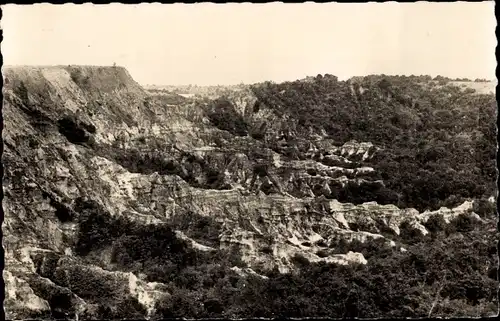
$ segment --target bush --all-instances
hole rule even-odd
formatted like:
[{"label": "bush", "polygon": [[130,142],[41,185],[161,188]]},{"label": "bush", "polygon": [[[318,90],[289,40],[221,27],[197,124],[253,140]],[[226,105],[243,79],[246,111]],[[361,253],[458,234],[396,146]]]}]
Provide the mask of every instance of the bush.
[{"label": "bush", "polygon": [[473,231],[479,222],[473,217],[471,215],[465,214],[461,214],[456,217],[452,219],[448,225],[446,227],[446,232],[449,236],[449,234]]},{"label": "bush", "polygon": [[403,221],[405,222],[401,223],[399,227],[400,231],[400,235],[401,239],[410,244],[418,243],[423,241],[424,240],[424,236],[422,232],[418,229],[412,226],[408,221]]},{"label": "bush", "polygon": [[93,208],[80,214],[79,221],[78,241],[77,239],[76,252],[83,255],[94,249],[103,247],[102,246],[110,243],[114,237],[113,226],[111,225],[113,222],[108,214],[103,213],[100,208]]},{"label": "bush", "polygon": [[301,254],[297,253],[292,257],[291,262],[301,267],[308,266],[310,263],[308,259]]},{"label": "bush", "polygon": [[191,292],[187,290],[176,288],[170,297],[158,303],[156,307],[157,313],[159,318],[163,319],[168,318],[182,318],[188,316],[191,318],[198,318],[203,316],[204,314],[203,304],[197,296],[195,292]]},{"label": "bush", "polygon": [[244,136],[248,134],[247,125],[242,116],[238,113],[236,111],[233,105],[226,99],[218,99],[212,103],[207,112],[207,116],[217,128],[231,132],[233,134],[240,136]]},{"label": "bush", "polygon": [[202,243],[215,248],[219,247],[219,237],[222,227],[222,223],[215,221],[212,217],[202,216],[193,212],[189,211],[184,213],[181,213],[172,218],[172,228],[174,228],[183,231],[191,238]]},{"label": "bush", "polygon": [[491,218],[496,217],[497,208],[496,206],[496,202],[491,202],[487,199],[481,198],[482,199],[475,200],[473,204],[473,211],[477,214],[482,218]]},{"label": "bush", "polygon": [[440,232],[445,230],[447,225],[442,215],[436,214],[437,215],[432,215],[423,225],[429,232],[434,233]]},{"label": "bush", "polygon": [[107,315],[106,318],[111,319],[116,319],[114,320],[121,319],[146,320],[146,316],[147,310],[136,298],[132,297],[127,297],[116,305],[116,311],[110,315]]},{"label": "bush", "polygon": [[29,284],[34,293],[38,296],[46,300],[49,304],[51,311],[52,317],[56,319],[61,319],[70,318],[74,317],[75,313],[75,308],[73,299],[73,295],[70,290],[56,285],[36,276],[34,276],[29,279]]}]

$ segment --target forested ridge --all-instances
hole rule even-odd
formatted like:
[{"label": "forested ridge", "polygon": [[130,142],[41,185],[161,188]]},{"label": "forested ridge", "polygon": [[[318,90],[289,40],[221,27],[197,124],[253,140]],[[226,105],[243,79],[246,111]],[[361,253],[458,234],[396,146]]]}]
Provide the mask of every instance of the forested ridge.
[{"label": "forested ridge", "polygon": [[[375,179],[383,180],[385,188],[346,184],[336,196],[342,202],[360,203],[374,201],[383,204],[394,204],[401,208],[415,208],[422,211],[456,206],[469,199],[475,200],[474,211],[481,219],[476,221],[462,214],[448,224],[438,217],[432,217],[424,226],[431,233],[424,236],[414,228],[403,224],[401,235],[391,237],[404,247],[389,248],[383,241],[357,242],[341,242],[334,247],[338,253],[359,252],[369,259],[369,264],[344,266],[320,263],[310,263],[299,255],[295,260],[297,270],[289,274],[256,270],[266,279],[257,276],[239,280],[228,275],[229,270],[217,269],[191,280],[191,288],[159,310],[164,316],[177,315],[211,316],[308,317],[410,317],[488,315],[497,311],[497,232],[486,223],[496,219],[496,205],[487,200],[496,195],[496,102],[494,94],[482,94],[453,84],[446,77],[414,76],[388,76],[382,75],[354,78],[348,81],[340,81],[333,75],[318,76],[314,78],[282,83],[267,82],[253,85],[251,89],[257,99],[252,112],[266,107],[279,117],[286,115],[291,120],[288,135],[264,140],[265,135],[252,133],[244,118],[236,112],[228,97],[214,101],[209,117],[216,126],[237,135],[249,134],[256,139],[265,141],[266,146],[281,153],[278,141],[284,139],[288,145],[306,143],[291,159],[303,159],[307,143],[314,144],[313,136],[321,135],[339,145],[349,141],[371,142],[381,149],[367,163],[375,169]],[[205,293],[211,312],[188,304],[199,293]],[[216,274],[222,277],[217,283],[215,292],[209,290]],[[203,284],[210,284],[205,292]]]},{"label": "forested ridge", "polygon": [[334,75],[318,75],[314,80],[289,82],[277,84],[269,82],[252,86],[252,90],[258,99],[258,104],[264,104],[278,114],[286,113],[292,116],[302,130],[301,135],[307,135],[312,130],[316,133],[326,132],[327,136],[340,144],[353,140],[371,142],[384,149],[369,161],[389,189],[379,202],[396,204],[400,207],[412,207],[420,210],[437,209],[443,206],[455,206],[467,198],[488,198],[496,194],[496,100],[493,94],[477,94],[471,89],[464,89],[451,84],[445,77],[415,76],[371,76],[354,78],[348,81],[338,81]]}]

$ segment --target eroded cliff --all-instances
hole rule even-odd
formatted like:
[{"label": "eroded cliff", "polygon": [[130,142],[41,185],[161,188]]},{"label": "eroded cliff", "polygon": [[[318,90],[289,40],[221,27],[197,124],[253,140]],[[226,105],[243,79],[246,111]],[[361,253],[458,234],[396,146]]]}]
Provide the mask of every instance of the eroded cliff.
[{"label": "eroded cliff", "polygon": [[[409,237],[423,237],[439,222],[445,225],[458,218],[483,226],[492,223],[474,213],[474,201],[470,200],[455,208],[421,212],[413,209],[372,202],[353,204],[346,202],[348,188],[369,188],[375,196],[385,192],[384,180],[377,176],[369,161],[384,149],[375,142],[357,142],[353,140],[339,144],[298,123],[287,114],[279,114],[245,90],[213,103],[190,99],[180,99],[144,91],[122,67],[4,67],[4,155],[3,244],[5,252],[6,315],[8,319],[33,318],[127,318],[174,315],[182,310],[175,305],[181,295],[202,306],[186,312],[190,316],[237,316],[247,312],[224,309],[221,303],[223,285],[203,285],[205,290],[182,292],[196,287],[187,276],[205,273],[223,278],[237,290],[250,278],[268,280],[268,273],[294,274],[302,264],[367,265],[371,259],[356,250],[362,244],[372,244],[401,252],[405,252]],[[245,127],[229,126],[216,117],[224,115],[233,121],[237,115]]]}]

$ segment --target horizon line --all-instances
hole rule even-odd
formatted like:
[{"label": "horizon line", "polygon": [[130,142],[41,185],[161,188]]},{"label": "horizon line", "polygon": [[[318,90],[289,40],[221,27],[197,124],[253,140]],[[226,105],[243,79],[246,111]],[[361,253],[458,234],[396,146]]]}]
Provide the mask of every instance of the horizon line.
[{"label": "horizon line", "polygon": [[328,74],[337,77],[339,81],[347,81],[353,78],[373,76],[406,77],[422,77],[429,76],[433,79],[437,77],[442,77],[450,79],[452,81],[460,81],[457,79],[467,79],[470,81],[474,81],[478,79],[485,80],[485,82],[498,82],[498,78],[493,79],[483,78],[477,78],[473,79],[468,77],[454,77],[438,74],[434,76],[430,74],[422,74],[418,75],[412,74],[409,75],[405,74],[376,73],[361,75],[354,75],[346,77],[341,77],[329,72],[321,73],[314,75],[308,75],[289,80],[276,80],[270,79],[253,82],[246,82],[242,81],[238,83],[210,84],[198,84],[194,82],[187,84],[170,84],[148,83],[139,82],[132,75],[128,67],[121,65],[104,65],[82,64],[59,64],[47,65],[39,64],[41,65],[29,64],[11,64],[9,65],[3,65],[2,69],[25,67],[40,68],[73,67],[87,67],[110,68],[123,68],[133,77],[131,78],[142,86],[170,86],[174,87],[193,86],[203,87],[224,86],[235,86],[256,84],[266,82],[282,83],[298,81],[310,78],[315,78],[319,75],[324,76]]}]

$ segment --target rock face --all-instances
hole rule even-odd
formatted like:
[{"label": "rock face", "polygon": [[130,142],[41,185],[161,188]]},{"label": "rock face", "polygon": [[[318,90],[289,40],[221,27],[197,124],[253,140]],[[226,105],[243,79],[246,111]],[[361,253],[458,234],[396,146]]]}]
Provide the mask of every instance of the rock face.
[{"label": "rock face", "polygon": [[[116,246],[98,237],[105,229],[112,239],[121,237],[119,226],[106,226],[106,222],[124,221],[135,230],[145,231],[171,227],[174,231],[169,240],[201,255],[213,253],[235,253],[244,267],[233,266],[231,271],[239,276],[258,275],[276,269],[281,273],[293,273],[298,256],[306,261],[340,264],[368,264],[362,253],[336,251],[339,242],[369,242],[377,238],[393,247],[402,227],[416,230],[425,235],[427,231],[424,225],[430,217],[440,216],[447,222],[459,215],[473,215],[471,201],[456,208],[421,213],[412,209],[400,209],[393,205],[380,205],[374,202],[355,205],[336,201],[339,192],[345,184],[383,186],[383,181],[372,179],[374,170],[363,163],[381,150],[372,143],[351,141],[339,146],[319,137],[317,143],[300,147],[297,158],[281,152],[288,149],[279,146],[279,136],[295,131],[293,122],[256,103],[249,92],[241,91],[233,98],[236,112],[249,124],[248,132],[265,137],[257,140],[250,135],[235,135],[214,125],[206,116],[210,110],[193,100],[186,100],[180,105],[166,104],[163,96],[145,92],[121,67],[20,67],[3,69],[5,79],[3,115],[4,164],[3,243],[5,254],[6,318],[52,318],[155,317],[156,302],[167,300],[171,294],[166,284],[149,280],[140,275],[141,268],[127,268],[117,263]],[[262,142],[276,139],[276,149],[267,149]]]}]

